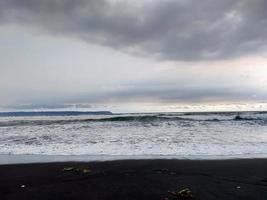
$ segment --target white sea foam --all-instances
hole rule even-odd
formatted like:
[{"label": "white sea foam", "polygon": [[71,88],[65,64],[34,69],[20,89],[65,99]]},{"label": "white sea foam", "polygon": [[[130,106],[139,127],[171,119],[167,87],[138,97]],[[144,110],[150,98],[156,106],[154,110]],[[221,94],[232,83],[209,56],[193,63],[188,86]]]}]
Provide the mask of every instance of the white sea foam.
[{"label": "white sea foam", "polygon": [[221,114],[171,114],[167,114],[132,115],[94,116],[38,117],[4,117],[0,118],[0,154],[7,155],[59,155],[100,156],[171,156],[175,157],[206,156],[230,156],[243,157],[247,155],[267,155],[267,115],[260,113],[248,113],[242,114],[240,118],[236,118],[236,114],[231,113]]}]

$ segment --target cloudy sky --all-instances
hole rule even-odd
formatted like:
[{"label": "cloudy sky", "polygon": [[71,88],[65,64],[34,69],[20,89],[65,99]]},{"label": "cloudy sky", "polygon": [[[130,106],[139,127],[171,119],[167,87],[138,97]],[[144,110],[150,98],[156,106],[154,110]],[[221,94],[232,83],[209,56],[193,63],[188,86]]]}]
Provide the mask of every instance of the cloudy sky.
[{"label": "cloudy sky", "polygon": [[63,109],[70,106],[85,109],[116,108],[120,107],[125,110],[147,110],[157,108],[175,111],[190,106],[211,106],[234,105],[236,109],[243,105],[261,109],[267,98],[267,0],[127,0],[1,0],[0,5],[0,108],[5,109]]}]

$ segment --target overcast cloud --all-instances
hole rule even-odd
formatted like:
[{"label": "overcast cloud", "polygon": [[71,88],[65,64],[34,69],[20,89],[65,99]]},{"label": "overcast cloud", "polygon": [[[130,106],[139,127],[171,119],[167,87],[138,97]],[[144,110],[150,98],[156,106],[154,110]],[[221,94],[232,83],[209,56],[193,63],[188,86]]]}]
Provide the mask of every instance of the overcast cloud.
[{"label": "overcast cloud", "polygon": [[39,107],[46,108],[66,108],[70,104],[80,105],[89,109],[98,103],[104,104],[115,103],[159,103],[173,105],[179,103],[198,103],[203,104],[213,102],[262,102],[267,100],[267,0],[261,0],[111,0],[1,0],[0,5],[0,107],[35,109]]},{"label": "overcast cloud", "polygon": [[202,1],[188,0],[142,1],[121,1],[93,0],[5,0],[0,3],[1,23],[16,23],[39,28],[52,34],[66,35],[90,42],[108,46],[113,48],[119,50],[166,60],[191,60],[221,59],[244,56],[254,54],[266,53],[267,27],[267,0],[200,0]]}]

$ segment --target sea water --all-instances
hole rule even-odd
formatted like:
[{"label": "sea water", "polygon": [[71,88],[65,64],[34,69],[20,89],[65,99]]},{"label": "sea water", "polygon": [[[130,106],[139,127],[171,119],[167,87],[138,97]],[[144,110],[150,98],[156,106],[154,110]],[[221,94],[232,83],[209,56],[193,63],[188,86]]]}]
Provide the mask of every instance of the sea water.
[{"label": "sea water", "polygon": [[49,114],[21,116],[21,115],[4,116],[0,117],[0,153],[2,156],[16,156],[23,155],[40,156],[44,155],[57,156],[58,160],[62,156],[68,156],[80,158],[93,157],[94,159],[106,157],[118,158],[145,157],[166,157],[175,158],[214,157],[255,157],[260,155],[264,158],[267,153],[267,112],[244,112],[240,113],[232,112],[226,112],[224,113],[162,113],[118,114],[98,114],[94,115],[90,114],[74,115],[69,114],[61,116]]}]

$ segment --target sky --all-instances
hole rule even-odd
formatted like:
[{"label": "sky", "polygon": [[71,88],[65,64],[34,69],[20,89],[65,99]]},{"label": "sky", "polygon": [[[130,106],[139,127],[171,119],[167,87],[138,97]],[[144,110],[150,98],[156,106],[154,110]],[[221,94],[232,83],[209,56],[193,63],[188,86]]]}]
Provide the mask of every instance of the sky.
[{"label": "sky", "polygon": [[152,0],[39,0],[2,0],[0,4],[0,110],[37,110],[62,109],[85,110],[108,110],[120,112],[162,111],[237,110],[267,110],[267,0],[261,0]]}]

